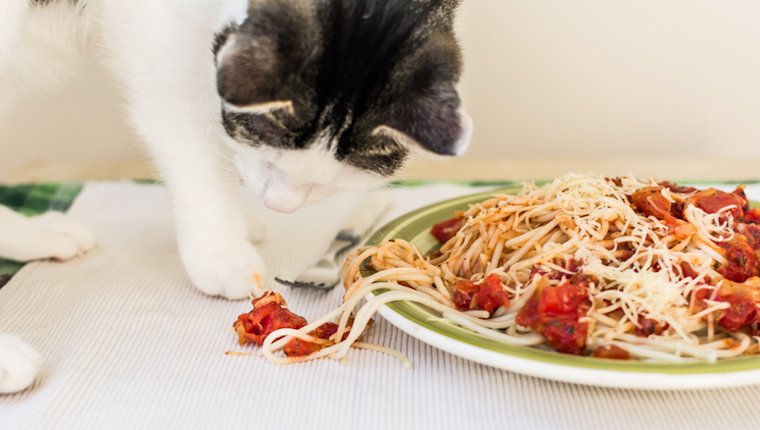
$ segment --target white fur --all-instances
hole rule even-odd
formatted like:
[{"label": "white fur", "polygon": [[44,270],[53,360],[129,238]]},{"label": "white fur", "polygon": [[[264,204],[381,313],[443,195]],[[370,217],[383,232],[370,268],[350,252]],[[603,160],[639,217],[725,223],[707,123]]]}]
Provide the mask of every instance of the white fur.
[{"label": "white fur", "polygon": [[325,141],[321,144],[316,144],[304,150],[290,151],[271,148],[255,149],[235,143],[239,147],[235,159],[239,170],[247,186],[259,195],[266,206],[273,210],[284,213],[292,213],[298,208],[315,204],[341,191],[356,190],[368,190],[382,185],[387,180],[379,175],[372,175],[336,160],[332,153],[333,142]]},{"label": "white fur", "polygon": [[60,213],[56,212],[50,212],[37,217],[28,218],[14,212],[0,205],[0,256],[18,261],[27,261],[50,258],[61,260],[68,260],[93,248],[95,244],[95,240],[91,233],[84,227]]},{"label": "white fur", "polygon": [[473,122],[470,116],[465,111],[461,106],[458,110],[462,131],[462,133],[454,146],[454,155],[459,156],[464,154],[469,146],[473,132]]},{"label": "white fur", "polygon": [[[228,138],[220,121],[221,101],[216,90],[216,72],[211,46],[214,34],[230,21],[240,23],[246,18],[247,0],[79,0],[75,5],[69,0],[55,0],[44,6],[30,6],[30,0],[3,0],[0,29],[0,116],[15,99],[29,92],[50,89],[76,70],[76,60],[85,49],[93,49],[116,78],[125,97],[130,120],[145,142],[170,192],[176,219],[179,254],[195,287],[208,294],[237,299],[264,292],[265,266],[251,240],[263,237],[264,227],[256,217],[244,212],[237,189],[241,175],[247,186],[259,194],[267,206],[282,213],[321,201],[338,191],[370,189],[383,184],[386,179],[337,162],[333,154],[337,145],[325,136],[308,150],[256,149]],[[87,231],[56,214],[31,221],[0,207],[0,228],[12,232],[0,237],[0,254],[23,260],[49,257],[66,259],[92,248],[94,241]],[[31,382],[38,366],[8,366],[4,370],[12,382],[8,390],[20,389]],[[8,363],[33,362],[28,349],[0,344],[0,353]],[[287,106],[287,102],[241,108],[259,112]],[[224,61],[225,50],[218,57]]]},{"label": "white fur", "polygon": [[0,393],[10,393],[19,391],[31,385],[42,366],[42,360],[40,355],[32,348],[17,337],[0,333]]}]

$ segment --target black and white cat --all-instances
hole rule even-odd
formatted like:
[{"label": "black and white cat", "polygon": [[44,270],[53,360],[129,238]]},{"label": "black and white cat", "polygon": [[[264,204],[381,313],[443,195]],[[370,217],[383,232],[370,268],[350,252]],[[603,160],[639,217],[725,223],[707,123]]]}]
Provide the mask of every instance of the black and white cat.
[{"label": "black and white cat", "polygon": [[[49,88],[67,74],[75,74],[67,58],[92,45],[121,85],[133,125],[142,136],[171,194],[176,218],[179,252],[193,284],[205,293],[234,299],[263,293],[264,264],[252,242],[263,235],[262,225],[243,211],[235,183],[241,178],[272,210],[289,213],[345,190],[367,190],[384,184],[401,166],[410,153],[420,149],[437,154],[459,155],[467,148],[472,123],[462,110],[455,87],[462,69],[461,53],[453,32],[453,14],[460,0],[4,0],[0,23],[0,114],[25,92]],[[21,260],[55,257],[64,260],[93,247],[94,241],[86,230],[60,215],[30,220],[0,207],[0,255]],[[33,382],[40,360],[33,350],[11,335],[0,335],[0,392],[18,391]]]}]

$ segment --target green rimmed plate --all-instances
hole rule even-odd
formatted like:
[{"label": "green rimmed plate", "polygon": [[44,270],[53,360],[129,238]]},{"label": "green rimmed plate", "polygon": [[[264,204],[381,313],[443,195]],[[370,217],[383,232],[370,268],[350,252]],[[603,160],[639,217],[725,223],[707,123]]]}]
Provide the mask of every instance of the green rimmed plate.
[{"label": "green rimmed plate", "polygon": [[[569,355],[527,347],[500,344],[460,327],[436,320],[439,314],[421,305],[408,302],[394,302],[382,307],[379,313],[392,324],[403,331],[435,347],[461,357],[480,363],[523,374],[566,382],[609,387],[647,389],[699,389],[740,386],[760,383],[760,356],[727,359],[716,363],[666,364],[610,360]],[[471,205],[484,200],[495,194],[517,192],[519,188],[507,188],[460,197],[433,204],[416,210],[391,221],[372,235],[366,245],[375,245],[393,238],[402,238],[417,246],[424,253],[437,246],[437,242],[428,232],[435,223],[451,218],[455,210],[466,209]],[[367,300],[374,298],[374,294],[369,294]]]}]

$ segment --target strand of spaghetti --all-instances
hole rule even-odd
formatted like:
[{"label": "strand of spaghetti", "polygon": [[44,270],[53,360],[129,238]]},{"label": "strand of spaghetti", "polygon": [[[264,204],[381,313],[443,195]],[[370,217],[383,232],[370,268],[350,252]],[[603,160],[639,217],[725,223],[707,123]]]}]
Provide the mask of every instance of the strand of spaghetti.
[{"label": "strand of spaghetti", "polygon": [[[278,347],[274,346],[275,340],[288,342],[294,338],[297,338],[309,342],[318,343],[325,340],[314,337],[295,329],[287,328],[283,328],[274,331],[267,336],[264,341],[260,350],[261,354],[270,361],[279,364],[291,364],[308,361],[327,356],[329,353],[329,348],[324,348],[311,354],[305,356],[291,357],[277,357],[274,353],[280,350],[284,344]],[[280,339],[281,335],[284,338]]]},{"label": "strand of spaghetti", "polygon": [[545,253],[539,254],[529,259],[521,261],[509,267],[509,271],[517,271],[524,268],[529,267],[542,262],[550,260],[558,255],[568,251],[574,247],[575,247],[578,241],[577,238],[569,240]]},{"label": "strand of spaghetti", "polygon": [[499,222],[494,222],[488,232],[487,235],[485,250],[489,254],[493,252],[496,246],[496,244],[499,240],[501,236],[499,233]]},{"label": "strand of spaghetti", "polygon": [[[616,320],[605,315],[605,313],[598,309],[597,312],[588,312],[588,316],[594,319],[599,323],[603,324],[609,327],[614,328],[618,327],[620,324],[619,320]],[[615,306],[615,309],[620,308],[617,306]]]},{"label": "strand of spaghetti", "polygon": [[[364,327],[372,315],[383,305],[397,301],[408,301],[421,304],[441,313],[448,312],[453,312],[463,316],[463,314],[448,306],[443,305],[432,299],[424,295],[413,290],[401,291],[396,291],[384,292],[367,301],[357,312],[354,321],[355,326],[360,327]],[[356,340],[360,333],[355,333],[353,329],[349,334],[345,341],[338,344],[339,345]],[[348,347],[343,347],[340,351],[333,354],[334,358],[339,359],[345,357]],[[389,288],[392,283],[382,282],[374,285],[379,289]]]},{"label": "strand of spaghetti", "polygon": [[[360,248],[350,254],[343,266],[343,280],[344,288],[348,289],[349,283],[356,279],[356,276],[359,272],[361,263],[367,258],[377,253],[378,247],[368,247],[363,250]],[[351,264],[347,266],[347,265],[350,260]]]},{"label": "strand of spaghetti", "polygon": [[635,345],[628,343],[614,341],[610,341],[609,344],[617,346],[626,350],[634,357],[654,359],[658,362],[667,362],[680,364],[697,361],[675,355],[674,354],[650,348],[645,346]]},{"label": "strand of spaghetti", "polygon": [[404,279],[416,280],[418,279],[425,280],[421,277],[426,276],[419,269],[411,268],[399,268],[395,269],[389,269],[382,271],[380,271],[366,278],[362,278],[347,288],[344,298],[353,295],[353,290],[358,288],[362,285],[370,284],[379,281],[407,276],[410,276]]},{"label": "strand of spaghetti", "polygon": [[686,219],[688,221],[696,227],[696,237],[699,238],[700,242],[708,246],[718,253],[722,252],[721,248],[713,242],[716,240],[707,230],[705,221],[700,222],[697,218],[705,219],[705,213],[700,209],[693,206],[688,206],[683,212]]},{"label": "strand of spaghetti", "polygon": [[707,350],[701,346],[697,346],[681,341],[675,341],[671,340],[665,341],[651,337],[647,338],[643,338],[632,335],[624,334],[617,337],[621,339],[633,344],[644,344],[657,347],[659,349],[665,351],[685,353],[697,358],[702,358],[708,361],[714,362],[719,358],[726,358],[740,355],[749,344],[750,338],[745,335],[741,342],[742,348],[737,348],[733,350],[721,350],[713,348]]},{"label": "strand of spaghetti", "polygon": [[429,296],[437,301],[442,304],[447,305],[451,303],[451,299],[447,297],[442,295],[437,289],[421,286],[413,287],[414,289]]},{"label": "strand of spaghetti", "polygon": [[704,242],[700,236],[693,236],[693,243],[702,251],[710,256],[714,260],[718,262],[722,265],[728,264],[728,260],[724,257],[710,245]]},{"label": "strand of spaghetti", "polygon": [[513,312],[495,318],[479,319],[475,322],[483,327],[496,330],[501,329],[506,329],[517,325],[515,320],[517,313]]},{"label": "strand of spaghetti", "polygon": [[533,332],[525,335],[515,336],[511,336],[498,331],[486,328],[450,312],[443,312],[441,321],[454,323],[481,335],[505,344],[527,346],[536,345],[544,341],[542,336]]},{"label": "strand of spaghetti", "polygon": [[[382,289],[388,289],[392,291],[410,292],[413,291],[418,294],[415,290],[400,285],[396,282],[405,279],[400,275],[383,278],[378,278],[372,281],[372,277],[368,278],[364,281],[360,281],[356,283],[356,287],[351,293],[347,292],[343,300],[347,311],[342,313],[335,336],[338,340],[344,335],[346,327],[352,311],[356,308],[360,301],[364,299],[369,293]],[[361,327],[363,331],[363,325],[355,319],[352,325],[352,329],[355,327]],[[432,302],[435,299],[429,298]]]},{"label": "strand of spaghetti", "polygon": [[[505,242],[504,247],[508,249],[515,248],[518,246],[525,244],[531,240],[534,236],[541,233],[541,229],[533,229]],[[551,221],[556,223],[556,220]],[[530,246],[529,244],[525,246]]]},{"label": "strand of spaghetti", "polygon": [[536,222],[547,222],[556,217],[561,211],[560,209],[556,209],[552,211],[542,215],[538,216],[533,220]]},{"label": "strand of spaghetti", "polygon": [[475,254],[479,254],[482,248],[483,241],[482,237],[478,237],[468,249],[464,256],[460,261],[461,263],[456,266],[456,270],[454,270],[454,273],[461,273],[461,270],[468,274],[471,270],[471,262],[475,255]]},{"label": "strand of spaghetti", "polygon": [[[341,339],[345,331],[346,322],[352,311],[363,297],[373,291],[379,289],[388,289],[402,291],[413,291],[408,288],[389,282],[379,282],[381,283],[370,284],[357,291],[356,297],[349,300],[344,299],[344,303],[326,315],[295,331],[309,337],[307,333],[315,329],[326,322],[330,321],[340,315],[342,318],[338,331],[332,336],[336,339]],[[292,337],[285,337],[281,339],[273,340],[280,336],[274,336],[270,334],[266,339],[274,339],[270,342],[272,351],[276,351],[282,348]],[[363,325],[355,321],[351,328],[351,331],[357,330],[359,334],[356,337],[360,336],[366,326],[366,321]],[[305,341],[310,339],[303,338]]]},{"label": "strand of spaghetti", "polygon": [[447,300],[451,300],[451,294],[448,290],[443,283],[443,281],[439,275],[437,275],[433,277],[434,284],[442,296],[443,295]]},{"label": "strand of spaghetti", "polygon": [[453,262],[456,262],[459,258],[468,248],[470,241],[474,236],[471,234],[464,234],[462,229],[454,238],[451,239],[457,238],[455,245],[448,251],[449,257],[445,264],[449,265]]},{"label": "strand of spaghetti", "polygon": [[513,264],[523,256],[532,246],[536,241],[556,227],[559,223],[558,218],[553,219],[553,220],[542,227],[536,230],[536,232],[502,267],[509,268]]},{"label": "strand of spaghetti", "polygon": [[534,294],[538,287],[538,280],[543,279],[541,276],[536,276],[526,284],[522,290],[519,290],[519,294],[516,294],[514,298],[510,303],[509,307],[507,308],[507,312],[511,313],[515,313],[519,311],[528,301]]},{"label": "strand of spaghetti", "polygon": [[[344,303],[327,314],[301,328],[297,330],[305,335],[325,323],[331,321],[340,315],[344,314],[347,307]],[[266,339],[272,338],[272,349],[275,351],[284,347],[291,338],[285,338],[277,339],[278,336],[271,336],[271,334]]]},{"label": "strand of spaghetti", "polygon": [[[436,301],[420,293],[412,290],[406,291],[392,291],[383,293],[367,301],[356,313],[354,323],[354,327],[365,327],[372,315],[384,305],[396,301],[411,301],[423,304],[434,309],[447,308]],[[338,359],[344,358],[350,344],[357,340],[361,333],[357,331],[355,334],[353,330],[349,332],[347,339],[336,344],[342,346],[335,353],[331,354],[331,358]],[[373,285],[377,289],[394,288],[394,284],[387,282],[382,282]]]},{"label": "strand of spaghetti", "polygon": [[[501,256],[504,245],[504,240],[498,240],[495,247],[492,255],[491,260],[488,265],[486,271],[488,273],[492,272],[497,266]],[[497,236],[501,237],[500,236],[497,232]]]},{"label": "strand of spaghetti", "polygon": [[718,310],[723,309],[729,308],[730,304],[727,302],[719,302],[714,305],[698,313],[690,315],[689,318],[695,319],[699,319]]},{"label": "strand of spaghetti", "polygon": [[386,354],[391,356],[397,359],[402,362],[404,368],[409,369],[413,369],[413,363],[404,355],[398,351],[385,347],[378,345],[357,341],[352,344],[352,347],[359,349],[364,349],[378,352]]}]

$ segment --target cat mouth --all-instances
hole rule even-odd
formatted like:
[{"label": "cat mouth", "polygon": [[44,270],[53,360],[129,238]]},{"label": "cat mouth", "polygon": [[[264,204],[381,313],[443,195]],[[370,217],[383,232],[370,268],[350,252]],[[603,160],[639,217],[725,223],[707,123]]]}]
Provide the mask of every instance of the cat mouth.
[{"label": "cat mouth", "polygon": [[273,191],[269,188],[265,188],[262,193],[261,197],[265,206],[270,209],[280,213],[289,214],[294,212],[301,207],[302,207],[308,196],[308,193],[285,193],[277,191]]}]

